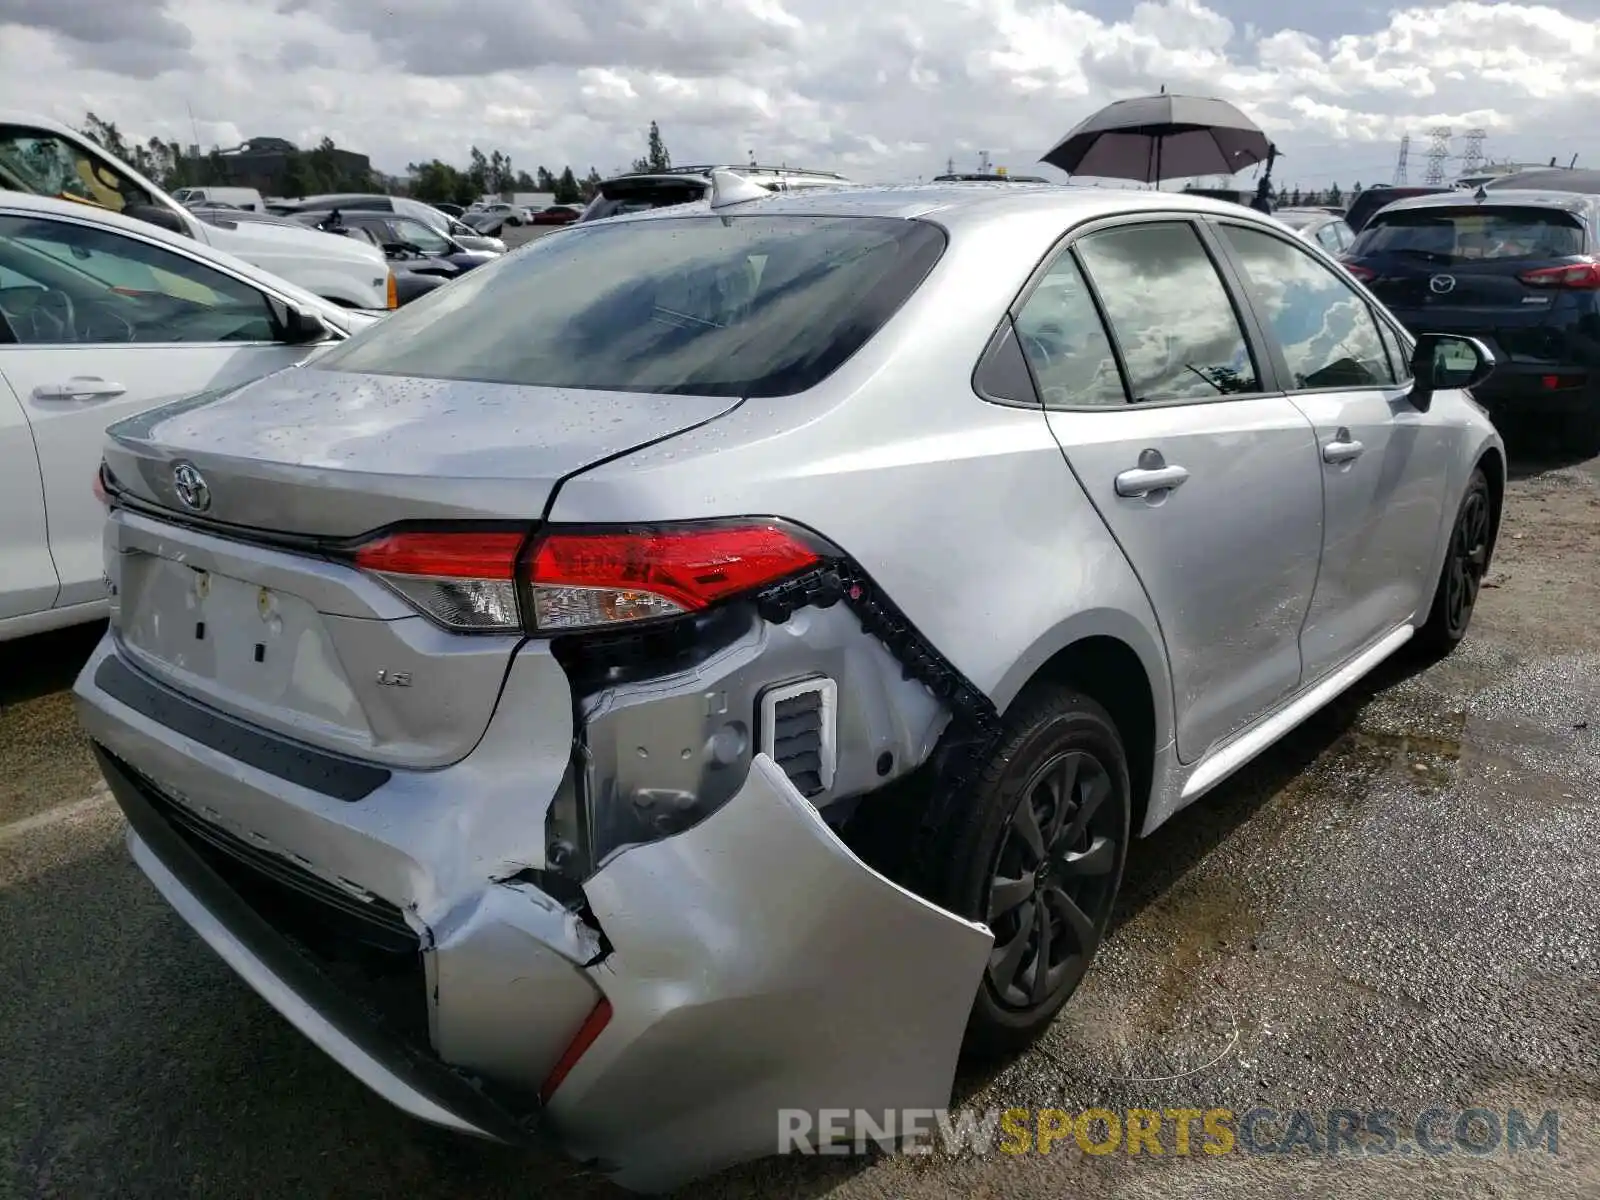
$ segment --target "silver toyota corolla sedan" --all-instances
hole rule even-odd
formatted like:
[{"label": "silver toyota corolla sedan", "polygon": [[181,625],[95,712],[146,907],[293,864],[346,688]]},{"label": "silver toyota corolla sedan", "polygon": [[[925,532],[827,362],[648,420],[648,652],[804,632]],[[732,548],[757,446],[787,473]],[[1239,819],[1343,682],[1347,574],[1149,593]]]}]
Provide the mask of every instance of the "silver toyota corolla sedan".
[{"label": "silver toyota corolla sedan", "polygon": [[1506,463],[1497,433],[1467,392],[1494,368],[1488,350],[1466,337],[1412,337],[1328,256],[1251,210],[1174,194],[973,183],[774,195],[719,174],[710,203],[572,227],[486,266],[305,365],[114,425],[101,472],[114,618],[76,687],[80,715],[129,822],[131,854],[175,910],[261,995],[344,1067],[411,1115],[507,1141],[536,1127],[629,1186],[651,1190],[776,1148],[780,1109],[934,1110],[946,1105],[959,1051],[1015,1047],[1044,1028],[1082,979],[1105,928],[1133,836],[1148,833],[1399,650],[1446,651],[1465,634],[1498,529]]}]

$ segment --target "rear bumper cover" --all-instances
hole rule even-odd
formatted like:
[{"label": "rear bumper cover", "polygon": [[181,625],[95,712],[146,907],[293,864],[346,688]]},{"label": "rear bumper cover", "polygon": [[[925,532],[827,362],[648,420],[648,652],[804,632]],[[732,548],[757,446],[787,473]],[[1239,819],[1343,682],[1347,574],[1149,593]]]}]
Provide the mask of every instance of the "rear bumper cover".
[{"label": "rear bumper cover", "polygon": [[[104,755],[108,781],[129,817],[133,857],[172,905],[245,981],[339,1063],[401,1109],[434,1124],[502,1141],[520,1140],[535,1125],[527,1110],[497,1103],[502,1083],[531,1094],[603,995],[613,1016],[537,1115],[537,1128],[628,1187],[653,1192],[778,1149],[779,1109],[937,1109],[947,1104],[963,1031],[993,939],[987,928],[939,909],[869,869],[843,844],[771,759],[760,755],[735,797],[703,823],[666,840],[624,850],[583,886],[598,932],[529,883],[460,872],[459,847],[438,839],[438,824],[405,826],[430,834],[413,845],[364,846],[386,799],[471,810],[451,772],[401,773],[360,803],[306,804],[292,786],[143,717],[97,686],[96,669],[116,651],[110,634],[77,683],[80,715]],[[182,793],[165,795],[190,818],[297,832],[289,857],[339,865],[338,882],[362,886],[364,864],[390,885],[403,877],[407,894],[385,896],[415,929],[426,971],[431,1049],[388,1036],[215,871],[143,794],[140,776],[181,782]],[[274,794],[293,817],[273,826],[266,806]],[[457,827],[470,834],[470,810]]]}]

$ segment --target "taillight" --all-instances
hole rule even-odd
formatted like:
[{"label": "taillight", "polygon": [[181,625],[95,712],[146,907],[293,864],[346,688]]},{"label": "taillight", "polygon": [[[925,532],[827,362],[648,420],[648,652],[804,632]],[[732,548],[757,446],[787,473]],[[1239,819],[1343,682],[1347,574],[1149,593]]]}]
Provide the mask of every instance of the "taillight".
[{"label": "taillight", "polygon": [[1600,262],[1586,261],[1579,263],[1531,270],[1520,273],[1518,277],[1521,282],[1531,287],[1573,290],[1600,290]]},{"label": "taillight", "polygon": [[645,531],[553,532],[539,542],[529,568],[536,629],[552,632],[616,624],[693,612],[804,570],[822,561],[819,552],[773,522],[732,525],[686,526]]},{"label": "taillight", "polygon": [[461,531],[400,532],[384,535],[356,549],[354,564],[379,576],[417,608],[446,627],[464,630],[510,630],[520,627],[515,581],[518,553],[528,537],[523,531]]},{"label": "taillight", "polygon": [[1367,267],[1348,261],[1341,260],[1342,264],[1348,273],[1362,283],[1368,283],[1377,278],[1377,272]]},{"label": "taillight", "polygon": [[[667,526],[602,529],[552,529],[538,536],[526,551],[527,535],[518,530],[394,532],[360,546],[353,556],[356,565],[380,577],[416,607],[447,628],[481,631],[527,629],[540,633],[563,633],[611,627],[701,611],[723,600],[748,593],[817,565],[825,557],[821,546],[778,520],[740,520]],[[519,584],[532,608],[528,613],[519,609]]]}]

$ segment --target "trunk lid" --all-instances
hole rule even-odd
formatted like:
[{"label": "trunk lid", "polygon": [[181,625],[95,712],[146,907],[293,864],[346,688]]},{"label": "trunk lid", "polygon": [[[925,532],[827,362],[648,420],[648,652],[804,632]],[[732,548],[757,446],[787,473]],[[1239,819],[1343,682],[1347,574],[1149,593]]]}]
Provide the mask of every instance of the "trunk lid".
[{"label": "trunk lid", "polygon": [[[192,518],[184,523],[139,506],[116,509],[107,526],[107,572],[113,587],[112,623],[126,656],[148,675],[211,708],[306,744],[405,769],[444,766],[470,753],[493,715],[520,633],[461,634],[437,627],[379,579],[326,552],[325,542],[354,538],[402,520],[490,519],[537,523],[560,480],[600,461],[713,419],[738,403],[736,398],[657,396],[395,378],[295,368],[225,393],[202,395],[112,426],[105,459],[118,488],[131,499]],[[200,472],[208,499],[197,511],[180,500],[173,472],[180,462]]]},{"label": "trunk lid", "polygon": [[207,521],[277,533],[347,539],[402,520],[539,519],[559,481],[592,465],[702,424],[734,408],[738,398],[638,394],[371,375],[325,370],[310,364],[276,373],[238,389],[201,395],[116,423],[108,432],[106,462],[115,479],[138,498],[184,514],[192,511],[176,492],[172,469],[183,461],[199,470],[208,491]]}]

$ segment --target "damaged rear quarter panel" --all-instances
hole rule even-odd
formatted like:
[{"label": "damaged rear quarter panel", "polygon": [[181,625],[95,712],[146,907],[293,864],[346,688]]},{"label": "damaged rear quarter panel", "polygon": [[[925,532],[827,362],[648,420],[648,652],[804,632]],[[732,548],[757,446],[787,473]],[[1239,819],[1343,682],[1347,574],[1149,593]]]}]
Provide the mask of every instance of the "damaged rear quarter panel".
[{"label": "damaged rear quarter panel", "polygon": [[726,806],[686,833],[622,852],[583,886],[595,917],[615,949],[590,972],[613,1003],[613,1019],[553,1096],[548,1111],[569,1151],[608,1170],[625,1186],[650,1191],[669,1189],[697,1175],[776,1151],[781,1108],[941,1108],[948,1104],[962,1034],[994,938],[985,926],[957,917],[891,882],[858,860],[768,757],[757,755],[745,784]]}]

